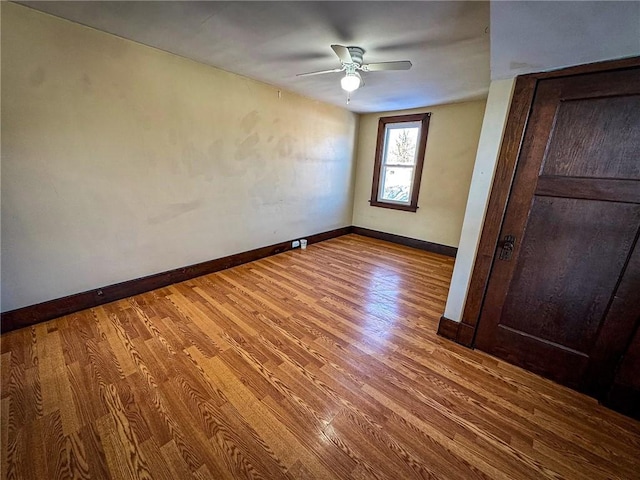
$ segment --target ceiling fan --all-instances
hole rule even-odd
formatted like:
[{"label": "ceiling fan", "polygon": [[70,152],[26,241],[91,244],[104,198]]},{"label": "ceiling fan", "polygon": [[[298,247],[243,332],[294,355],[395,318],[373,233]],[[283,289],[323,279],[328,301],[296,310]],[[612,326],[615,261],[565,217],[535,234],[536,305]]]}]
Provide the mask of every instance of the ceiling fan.
[{"label": "ceiling fan", "polygon": [[296,76],[309,76],[330,73],[335,73],[345,71],[345,75],[341,80],[341,85],[344,90],[348,92],[352,92],[358,89],[363,83],[359,72],[367,72],[397,70],[408,70],[412,67],[412,63],[406,60],[402,61],[381,62],[377,63],[363,64],[364,49],[356,46],[351,46],[347,47],[333,44],[331,47],[341,61],[342,66],[338,68],[299,74]]}]

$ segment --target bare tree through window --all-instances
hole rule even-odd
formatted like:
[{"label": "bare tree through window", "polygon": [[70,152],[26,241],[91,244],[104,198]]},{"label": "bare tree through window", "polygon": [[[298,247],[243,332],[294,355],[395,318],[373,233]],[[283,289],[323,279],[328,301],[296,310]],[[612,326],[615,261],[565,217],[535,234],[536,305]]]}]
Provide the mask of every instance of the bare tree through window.
[{"label": "bare tree through window", "polygon": [[[415,155],[417,135],[415,131],[418,129],[402,129],[395,139],[395,142],[392,150],[390,153],[390,163],[413,164],[415,159]],[[414,133],[413,136],[409,133]],[[414,130],[414,132],[410,131]]]}]

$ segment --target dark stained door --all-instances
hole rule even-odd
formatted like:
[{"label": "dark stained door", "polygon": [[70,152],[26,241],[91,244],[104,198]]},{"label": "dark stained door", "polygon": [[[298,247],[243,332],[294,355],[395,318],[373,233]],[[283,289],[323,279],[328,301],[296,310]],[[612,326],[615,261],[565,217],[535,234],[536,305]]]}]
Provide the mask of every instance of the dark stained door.
[{"label": "dark stained door", "polygon": [[[476,347],[573,388],[601,397],[612,381],[616,366],[629,341],[640,318],[640,247],[638,241],[640,226],[640,68],[542,80],[538,84],[503,223],[498,247],[482,308],[476,341]],[[503,239],[513,237],[512,246]]]},{"label": "dark stained door", "polygon": [[605,400],[605,405],[625,414],[640,420],[640,329],[637,329],[632,341],[629,346],[617,371],[612,387],[609,391]]}]

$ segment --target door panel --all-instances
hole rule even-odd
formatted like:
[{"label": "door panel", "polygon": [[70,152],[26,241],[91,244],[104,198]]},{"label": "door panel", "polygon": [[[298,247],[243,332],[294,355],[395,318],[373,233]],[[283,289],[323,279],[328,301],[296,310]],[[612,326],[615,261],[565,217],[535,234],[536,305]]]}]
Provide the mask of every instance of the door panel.
[{"label": "door panel", "polygon": [[608,406],[628,415],[640,420],[640,375],[637,374],[640,372],[640,329],[637,329],[624,357],[611,388],[604,403]]},{"label": "door panel", "polygon": [[[640,218],[640,205],[565,198],[536,197],[529,218],[528,226],[520,247],[520,254],[504,305],[502,324],[516,330],[584,353],[593,343],[609,301],[616,289],[619,277],[633,245]],[[597,271],[597,281],[593,281]]]},{"label": "door panel", "polygon": [[[598,333],[597,341],[591,352],[591,361],[583,383],[584,391],[595,396],[604,391],[611,385],[615,370],[620,358],[624,354],[634,330],[639,331],[640,307],[640,242],[636,242],[634,250],[631,255],[614,297],[609,308],[602,328]],[[640,399],[640,370],[636,370],[635,388],[637,389],[636,396]],[[640,354],[639,350],[636,355]]]},{"label": "door panel", "polygon": [[569,349],[553,342],[548,342],[512,329],[504,325],[498,325],[494,333],[494,343],[491,349],[483,348],[482,349],[509,362],[568,386],[575,389],[581,389],[581,379],[574,372],[584,372],[589,366],[589,356],[585,353]]},{"label": "door panel", "polygon": [[[481,312],[476,341],[477,347],[572,387],[600,396],[605,386],[589,377],[594,373],[612,378],[624,334],[628,338],[639,318],[632,311],[639,302],[640,280],[635,273],[636,247],[640,230],[640,68],[543,80],[538,84],[499,238],[515,238],[511,256],[500,254],[505,251],[498,247]],[[629,304],[630,292],[635,292],[637,303]],[[620,303],[621,295],[628,298]]]},{"label": "door panel", "polygon": [[563,101],[558,108],[554,131],[564,132],[570,129],[576,133],[570,137],[566,135],[552,135],[547,154],[543,165],[542,174],[581,177],[640,179],[640,162],[632,153],[637,150],[640,139],[640,96],[624,96],[582,100]]}]

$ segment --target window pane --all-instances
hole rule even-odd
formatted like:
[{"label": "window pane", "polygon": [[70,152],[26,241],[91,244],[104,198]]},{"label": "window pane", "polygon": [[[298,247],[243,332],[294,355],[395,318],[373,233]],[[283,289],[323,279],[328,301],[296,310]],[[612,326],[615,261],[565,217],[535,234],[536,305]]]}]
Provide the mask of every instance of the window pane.
[{"label": "window pane", "polygon": [[403,124],[387,125],[386,145],[385,146],[386,154],[383,163],[388,164],[393,164],[414,165],[416,160],[416,153],[420,127],[409,124],[405,124],[401,126]]},{"label": "window pane", "polygon": [[411,195],[411,188],[413,173],[413,168],[399,167],[383,167],[382,176],[382,186],[379,200],[383,200],[396,202],[409,203]]}]

